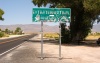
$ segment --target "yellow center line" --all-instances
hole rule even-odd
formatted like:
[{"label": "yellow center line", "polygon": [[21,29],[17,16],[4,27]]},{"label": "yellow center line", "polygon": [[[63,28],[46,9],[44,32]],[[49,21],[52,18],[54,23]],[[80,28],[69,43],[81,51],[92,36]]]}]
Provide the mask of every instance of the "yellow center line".
[{"label": "yellow center line", "polygon": [[22,37],[19,37],[12,40],[7,41],[3,42],[0,42],[0,44],[8,43],[9,42],[13,41],[24,38],[24,37],[28,37],[26,36]]}]

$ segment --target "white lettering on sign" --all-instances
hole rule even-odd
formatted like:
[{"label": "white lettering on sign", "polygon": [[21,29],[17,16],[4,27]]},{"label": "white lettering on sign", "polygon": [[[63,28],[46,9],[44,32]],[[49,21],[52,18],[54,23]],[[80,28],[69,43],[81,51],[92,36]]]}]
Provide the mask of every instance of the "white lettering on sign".
[{"label": "white lettering on sign", "polygon": [[33,11],[33,14],[69,14],[69,12],[67,11]]}]

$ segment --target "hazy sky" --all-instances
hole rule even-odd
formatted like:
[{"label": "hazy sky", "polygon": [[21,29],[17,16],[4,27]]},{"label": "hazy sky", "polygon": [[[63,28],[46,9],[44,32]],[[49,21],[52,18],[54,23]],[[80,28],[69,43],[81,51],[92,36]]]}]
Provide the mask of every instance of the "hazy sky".
[{"label": "hazy sky", "polygon": [[[5,20],[4,21],[0,21],[0,25],[5,25],[18,24],[34,24],[32,21],[32,8],[37,8],[37,6],[34,6],[32,2],[32,0],[0,0],[0,8],[4,10],[5,14],[4,13],[3,17]],[[52,23],[54,24],[50,24],[53,25],[57,23]],[[48,9],[48,6],[47,7]]]}]

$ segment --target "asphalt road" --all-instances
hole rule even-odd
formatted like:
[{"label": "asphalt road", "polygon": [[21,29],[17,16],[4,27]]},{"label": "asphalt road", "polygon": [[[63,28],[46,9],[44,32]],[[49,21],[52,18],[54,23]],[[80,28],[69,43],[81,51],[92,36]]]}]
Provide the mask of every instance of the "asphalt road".
[{"label": "asphalt road", "polygon": [[6,39],[0,40],[0,54],[1,54],[10,49],[20,44],[33,37],[37,35],[38,34],[30,34],[32,35],[28,35],[17,37]]}]

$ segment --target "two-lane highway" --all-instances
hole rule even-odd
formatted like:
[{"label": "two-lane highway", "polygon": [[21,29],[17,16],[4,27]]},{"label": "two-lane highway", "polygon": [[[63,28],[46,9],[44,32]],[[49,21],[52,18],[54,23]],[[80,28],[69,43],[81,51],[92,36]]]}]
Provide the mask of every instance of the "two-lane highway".
[{"label": "two-lane highway", "polygon": [[2,55],[7,51],[19,45],[19,44],[23,44],[22,43],[26,41],[24,40],[27,40],[37,35],[38,34],[30,34],[32,35],[27,35],[13,38],[6,39],[0,40],[0,57]]}]

